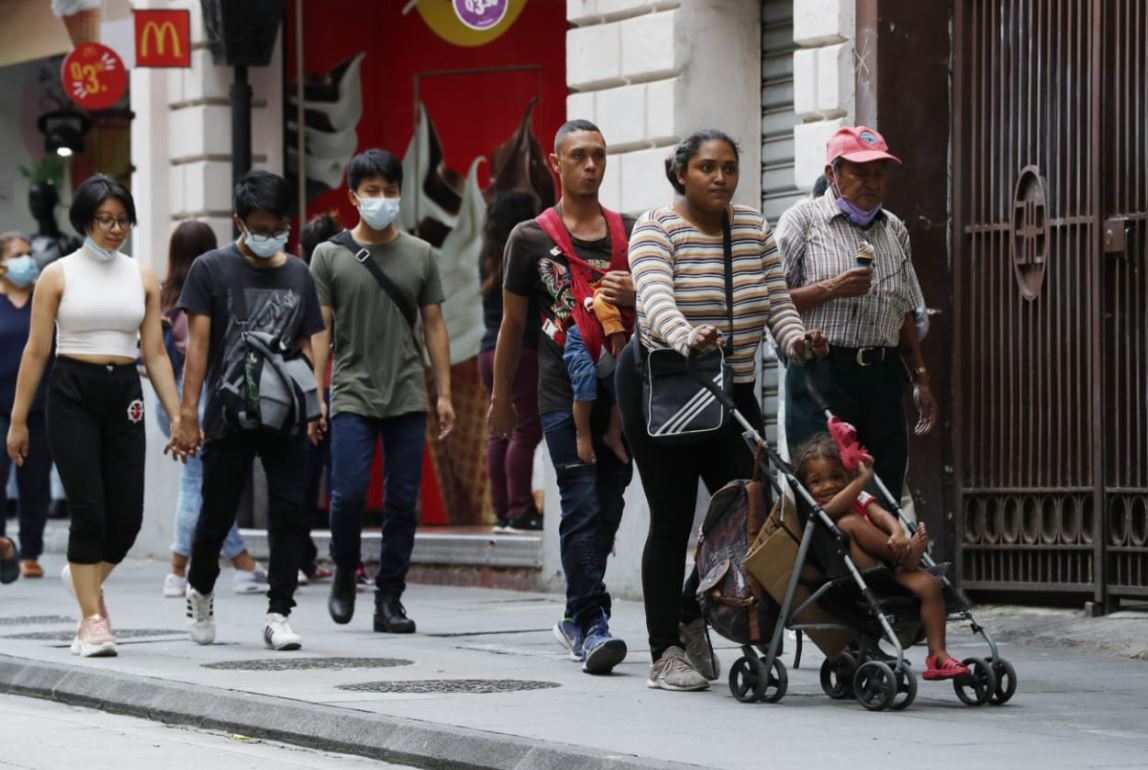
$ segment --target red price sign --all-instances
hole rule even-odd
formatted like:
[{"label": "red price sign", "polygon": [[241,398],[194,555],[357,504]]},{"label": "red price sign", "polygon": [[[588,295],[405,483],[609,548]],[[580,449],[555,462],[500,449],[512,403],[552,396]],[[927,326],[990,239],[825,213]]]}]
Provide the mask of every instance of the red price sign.
[{"label": "red price sign", "polygon": [[65,59],[62,66],[61,77],[65,91],[76,104],[88,110],[98,110],[110,108],[120,99],[126,90],[128,82],[128,73],[120,56],[112,49],[100,43],[84,43],[73,50]]}]

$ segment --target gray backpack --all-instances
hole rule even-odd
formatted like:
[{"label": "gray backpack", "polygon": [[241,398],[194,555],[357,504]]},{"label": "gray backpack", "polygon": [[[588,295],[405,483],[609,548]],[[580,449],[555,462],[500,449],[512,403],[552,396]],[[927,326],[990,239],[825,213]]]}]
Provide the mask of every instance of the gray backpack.
[{"label": "gray backpack", "polygon": [[222,401],[222,411],[225,423],[241,430],[264,429],[294,435],[303,432],[309,422],[321,416],[318,387],[311,364],[300,350],[288,351],[278,339],[269,334],[248,329],[248,313],[243,288],[237,287],[231,291],[236,324],[241,328],[240,343],[242,354],[225,369],[218,394]]}]

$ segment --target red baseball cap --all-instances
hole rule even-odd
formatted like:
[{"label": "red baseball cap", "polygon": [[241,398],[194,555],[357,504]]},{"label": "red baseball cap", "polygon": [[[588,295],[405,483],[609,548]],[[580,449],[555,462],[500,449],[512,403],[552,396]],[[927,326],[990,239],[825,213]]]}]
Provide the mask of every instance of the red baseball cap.
[{"label": "red baseball cap", "polygon": [[827,140],[827,164],[840,158],[857,163],[865,163],[880,160],[890,160],[897,164],[901,164],[901,160],[889,152],[886,141],[878,132],[865,126],[841,127]]}]

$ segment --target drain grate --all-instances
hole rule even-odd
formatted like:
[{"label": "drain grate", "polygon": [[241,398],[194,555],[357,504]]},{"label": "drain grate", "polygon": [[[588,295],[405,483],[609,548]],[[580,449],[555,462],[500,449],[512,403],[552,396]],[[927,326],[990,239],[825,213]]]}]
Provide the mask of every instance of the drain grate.
[{"label": "drain grate", "polygon": [[389,658],[311,657],[313,658],[287,658],[229,661],[202,664],[203,668],[221,670],[262,671],[307,670],[334,670],[399,667],[413,665],[413,660]]},{"label": "drain grate", "polygon": [[42,615],[40,616],[30,616],[0,617],[0,626],[50,625],[48,624],[74,623],[75,619],[59,615]]},{"label": "drain grate", "polygon": [[[155,629],[112,629],[117,640],[137,638],[156,637],[179,635],[185,635],[187,630]],[[75,631],[46,631],[44,632],[31,632],[6,635],[2,638],[21,640],[64,641],[71,641],[75,635]]]},{"label": "drain grate", "polygon": [[522,680],[468,679],[457,680],[421,680],[385,681],[343,685],[338,685],[336,689],[359,692],[398,694],[489,694],[557,688],[559,684],[554,682]]}]

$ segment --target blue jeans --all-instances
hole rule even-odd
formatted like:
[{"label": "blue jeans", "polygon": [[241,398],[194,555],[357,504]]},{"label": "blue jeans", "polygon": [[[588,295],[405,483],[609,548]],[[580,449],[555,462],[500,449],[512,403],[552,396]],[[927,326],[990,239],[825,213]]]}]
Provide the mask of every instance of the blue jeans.
[{"label": "blue jeans", "polygon": [[[201,452],[191,457],[181,466],[180,483],[173,523],[173,540],[170,549],[172,553],[185,557],[190,556],[202,502],[203,461]],[[225,559],[232,560],[247,550],[246,544],[234,523],[228,532],[221,551]],[[166,439],[170,437],[170,423],[160,406],[155,409],[157,423]],[[206,396],[205,390],[201,396],[199,410],[199,420],[203,419]],[[182,398],[182,386],[181,375],[177,374],[176,381],[178,392]]]},{"label": "blue jeans", "polygon": [[577,455],[575,427],[571,411],[554,411],[541,414],[545,438],[556,473],[561,505],[561,519],[559,527],[561,557],[567,585],[565,615],[573,619],[585,632],[599,617],[600,613],[610,614],[611,600],[604,583],[607,561],[612,549],[624,506],[623,494],[632,477],[632,466],[618,460],[614,453],[600,444],[604,412],[596,408],[593,422],[597,465],[582,464]]},{"label": "blue jeans", "polygon": [[331,556],[338,569],[354,571],[360,562],[362,519],[375,447],[381,435],[383,449],[384,489],[381,550],[376,585],[381,593],[398,596],[404,592],[417,526],[417,505],[421,479],[427,412],[412,412],[390,418],[370,418],[348,413],[340,413],[331,419],[331,490],[330,499]]},{"label": "blue jeans", "polygon": [[[43,535],[50,503],[50,473],[52,465],[52,456],[48,443],[44,411],[29,412],[27,420],[29,435],[29,453],[22,466],[16,468],[15,474],[20,532],[18,555],[21,560],[37,560],[43,552]],[[0,452],[0,479],[7,483],[12,463],[6,450]],[[0,435],[7,436],[10,423],[10,414],[0,412]],[[0,510],[0,536],[4,536],[6,529],[6,511]]]}]

